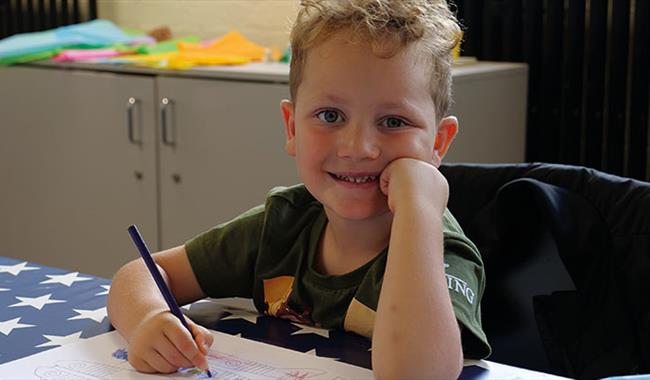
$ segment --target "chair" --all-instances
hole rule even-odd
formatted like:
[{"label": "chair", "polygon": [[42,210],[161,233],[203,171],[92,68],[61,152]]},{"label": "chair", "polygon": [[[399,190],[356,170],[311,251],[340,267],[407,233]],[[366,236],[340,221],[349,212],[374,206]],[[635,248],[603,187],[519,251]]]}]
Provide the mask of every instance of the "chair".
[{"label": "chair", "polygon": [[491,360],[577,378],[590,378],[649,372],[650,368],[650,266],[650,183],[610,175],[588,168],[551,164],[445,164],[440,167],[450,186],[449,207],[467,234],[481,250],[486,272],[486,289],[482,303],[483,326],[494,351]]}]

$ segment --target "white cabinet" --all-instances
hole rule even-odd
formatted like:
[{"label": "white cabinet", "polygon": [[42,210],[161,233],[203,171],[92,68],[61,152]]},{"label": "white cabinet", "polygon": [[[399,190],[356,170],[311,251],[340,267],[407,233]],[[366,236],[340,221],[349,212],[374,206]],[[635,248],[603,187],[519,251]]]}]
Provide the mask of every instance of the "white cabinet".
[{"label": "white cabinet", "polygon": [[[129,224],[138,223],[148,240],[154,242],[158,239],[154,113],[154,78],[98,73],[15,67],[0,70],[0,217],[0,255],[19,258],[104,276],[108,276],[135,253],[126,231]],[[139,99],[132,113],[133,139],[142,143],[130,142],[127,126],[128,100],[131,96]]]},{"label": "white cabinet", "polygon": [[[137,224],[152,251],[181,244],[192,236],[263,202],[266,192],[274,186],[296,184],[298,180],[293,159],[285,153],[280,101],[288,96],[288,69],[286,65],[267,64],[199,69],[179,72],[85,64],[44,64],[0,68],[0,227],[0,255],[18,258],[106,277],[110,277],[122,264],[138,256],[126,231],[129,224]],[[494,162],[521,162],[524,158],[527,66],[520,64],[481,64],[454,69],[455,114],[459,117],[461,130],[448,155],[449,161]]]},{"label": "white cabinet", "polygon": [[280,101],[288,96],[287,85],[269,83],[165,77],[159,77],[158,82],[158,96],[168,104],[161,106],[161,118],[165,118],[164,126],[169,137],[166,143],[162,138],[159,152],[160,172],[161,231],[162,247],[175,246],[202,231],[236,216],[242,212],[263,202],[268,191],[274,186],[296,184],[298,180],[293,159],[284,152],[285,135],[280,110]]}]

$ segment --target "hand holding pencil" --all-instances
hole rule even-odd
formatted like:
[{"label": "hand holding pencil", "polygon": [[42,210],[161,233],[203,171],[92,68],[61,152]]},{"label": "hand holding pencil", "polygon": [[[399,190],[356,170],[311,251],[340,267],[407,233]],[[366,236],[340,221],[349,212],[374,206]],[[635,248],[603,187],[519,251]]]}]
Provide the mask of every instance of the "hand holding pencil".
[{"label": "hand holding pencil", "polygon": [[195,324],[184,317],[173,295],[166,284],[146,245],[135,226],[130,226],[128,230],[146,265],[170,310],[156,312],[143,318],[130,340],[129,353],[129,362],[138,370],[144,372],[152,372],[171,373],[182,367],[196,367],[207,371],[209,378],[211,375],[206,358],[208,348],[212,343],[212,335],[204,328]]}]

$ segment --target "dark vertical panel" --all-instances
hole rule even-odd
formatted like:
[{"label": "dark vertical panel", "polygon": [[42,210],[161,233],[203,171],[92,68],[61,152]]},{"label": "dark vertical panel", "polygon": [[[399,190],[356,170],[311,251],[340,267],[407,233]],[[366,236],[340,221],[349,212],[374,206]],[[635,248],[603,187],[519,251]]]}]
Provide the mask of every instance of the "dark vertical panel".
[{"label": "dark vertical panel", "polygon": [[36,30],[43,30],[48,29],[48,24],[46,18],[46,11],[45,0],[38,0],[37,5],[37,21],[36,26],[37,24]]},{"label": "dark vertical panel", "polygon": [[70,22],[69,17],[69,13],[68,0],[60,0],[60,25],[68,25]]},{"label": "dark vertical panel", "polygon": [[650,81],[649,77],[650,55],[648,51],[648,44],[650,40],[650,1],[644,0],[633,0],[632,14],[630,28],[630,55],[629,107],[629,146],[627,158],[627,175],[639,179],[650,181],[650,155],[648,151],[650,147],[650,132],[649,115]]},{"label": "dark vertical panel", "polygon": [[603,125],[603,107],[605,74],[606,40],[607,14],[608,7],[607,0],[587,0],[589,21],[586,25],[586,42],[587,46],[586,61],[586,68],[584,110],[584,148],[583,164],[594,168],[599,169],[601,164]]},{"label": "dark vertical panel", "polygon": [[91,20],[97,19],[97,5],[96,0],[89,0],[88,9],[88,19]]},{"label": "dark vertical panel", "polygon": [[625,136],[627,132],[625,122],[628,48],[629,12],[630,0],[610,0],[608,16],[607,61],[604,124],[603,147],[604,151],[602,163],[602,169],[615,174],[623,175]]},{"label": "dark vertical panel", "polygon": [[562,128],[560,115],[562,95],[562,82],[558,79],[562,77],[562,68],[563,56],[562,41],[563,15],[564,5],[563,0],[544,0],[545,6],[543,21],[543,31],[542,60],[543,68],[541,72],[542,92],[541,110],[542,130],[540,134],[541,139],[538,143],[543,147],[542,161],[557,162],[559,158],[559,144]]},{"label": "dark vertical panel", "polygon": [[524,0],[522,4],[523,6],[523,58],[529,65],[528,104],[528,124],[526,136],[526,161],[538,161],[542,159],[543,149],[538,142],[541,141],[542,129],[542,125],[540,121],[540,111],[542,98],[541,83],[542,57],[541,51],[542,41],[542,12],[543,14],[542,2],[538,0]]},{"label": "dark vertical panel", "polygon": [[17,33],[21,33],[25,31],[23,20],[23,13],[22,0],[15,0],[15,12],[14,10],[15,18],[15,32]]},{"label": "dark vertical panel", "polygon": [[6,22],[7,28],[7,35],[4,37],[12,35],[16,33],[16,25],[15,25],[17,17],[14,1],[16,0],[7,0],[7,24]]},{"label": "dark vertical panel", "polygon": [[564,48],[562,74],[562,93],[561,122],[562,127],[560,139],[560,153],[559,162],[568,164],[580,162],[581,117],[582,81],[584,54],[584,19],[585,0],[564,0],[565,11],[563,25],[564,32],[563,43]]},{"label": "dark vertical panel", "polygon": [[24,20],[25,18],[25,31],[28,32],[32,32],[36,30],[35,19],[35,15],[34,0],[27,0],[26,3],[26,14]]},{"label": "dark vertical panel", "polygon": [[502,0],[484,0],[485,5],[483,19],[484,22],[482,32],[482,52],[480,59],[493,61],[500,60],[502,53]]},{"label": "dark vertical panel", "polygon": [[9,19],[10,5],[8,0],[0,0],[0,39],[6,37],[9,33],[9,27],[8,29]]},{"label": "dark vertical panel", "polygon": [[81,22],[79,0],[73,0],[72,13],[72,23],[76,23],[74,24]]},{"label": "dark vertical panel", "polygon": [[483,22],[482,18],[483,10],[483,1],[465,0],[462,4],[462,21],[465,26],[463,49],[463,54],[469,56],[481,57],[482,53],[481,43]]},{"label": "dark vertical panel", "polygon": [[49,22],[50,28],[55,28],[59,26],[58,16],[58,12],[57,1],[55,0],[50,0],[49,3]]},{"label": "dark vertical panel", "polygon": [[503,0],[502,39],[502,52],[501,59],[503,60],[519,62],[523,60],[522,45],[522,9],[521,0]]}]

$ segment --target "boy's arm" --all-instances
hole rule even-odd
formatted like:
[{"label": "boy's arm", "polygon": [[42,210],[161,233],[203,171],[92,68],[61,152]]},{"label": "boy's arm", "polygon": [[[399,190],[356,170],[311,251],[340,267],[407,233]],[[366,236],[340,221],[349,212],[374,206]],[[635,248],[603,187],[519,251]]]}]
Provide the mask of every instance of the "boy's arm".
[{"label": "boy's arm", "polygon": [[457,378],[462,368],[462,352],[459,327],[455,318],[444,275],[442,217],[447,204],[448,186],[444,178],[435,167],[425,162],[404,158],[393,161],[382,173],[381,182],[382,190],[388,197],[389,206],[394,215],[387,262],[377,310],[372,343],[372,358],[374,374],[379,378]]},{"label": "boy's arm", "polygon": [[[180,367],[193,367],[207,368],[207,362],[204,356],[212,342],[212,335],[205,329],[186,319],[193,331],[194,339],[175,316],[171,313],[146,266],[140,258],[123,266],[114,276],[108,298],[108,314],[112,324],[129,343],[129,362],[138,370],[144,372],[160,372],[167,373],[176,371]],[[179,304],[185,304],[205,297],[195,277],[186,254],[184,246],[180,246],[152,255],[162,275]]]}]

